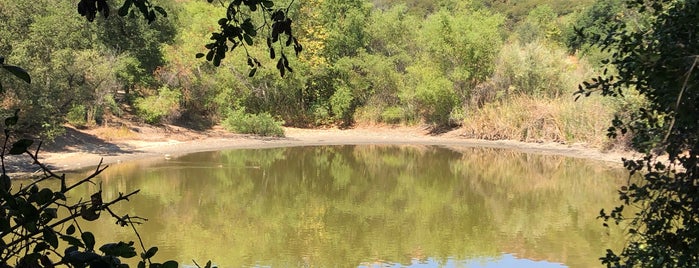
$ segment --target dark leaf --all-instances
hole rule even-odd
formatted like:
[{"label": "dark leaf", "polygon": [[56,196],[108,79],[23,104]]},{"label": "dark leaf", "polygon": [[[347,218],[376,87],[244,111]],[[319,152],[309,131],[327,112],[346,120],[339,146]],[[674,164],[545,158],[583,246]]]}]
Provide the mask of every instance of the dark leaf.
[{"label": "dark leaf", "polygon": [[201,58],[205,56],[205,54],[203,53],[197,53],[195,57],[197,58]]},{"label": "dark leaf", "polygon": [[9,191],[11,187],[11,181],[10,177],[5,174],[1,174],[3,175],[0,175],[0,190],[5,193],[9,192]]},{"label": "dark leaf", "polygon": [[43,205],[48,203],[52,201],[54,194],[52,190],[47,188],[44,188],[38,193],[36,202],[40,205]]},{"label": "dark leaf", "polygon": [[10,150],[9,154],[14,155],[18,155],[22,154],[27,151],[29,147],[33,144],[33,140],[25,139],[21,139],[13,144]]},{"label": "dark leaf", "polygon": [[69,245],[77,247],[85,247],[85,243],[84,245],[83,242],[78,239],[74,237],[65,235],[61,235],[61,240],[68,242]]},{"label": "dark leaf", "polygon": [[158,249],[157,247],[152,247],[146,251],[142,256],[142,259],[148,259],[153,257],[157,253]]},{"label": "dark leaf", "polygon": [[82,218],[87,221],[94,221],[98,219],[100,215],[96,210],[96,209],[97,208],[93,207],[82,206],[81,215]]},{"label": "dark leaf", "polygon": [[158,6],[154,6],[155,11],[156,11],[162,15],[163,17],[167,17],[167,13],[162,7]]},{"label": "dark leaf", "polygon": [[116,257],[131,258],[137,255],[137,254],[133,246],[133,242],[126,243],[124,242],[120,242],[116,243],[111,243],[103,245],[98,249],[106,255],[114,256]]},{"label": "dark leaf", "polygon": [[253,77],[255,74],[257,70],[257,68],[252,68],[250,71],[248,76],[251,77]]},{"label": "dark leaf", "polygon": [[44,241],[45,241],[54,248],[54,249],[58,247],[58,238],[55,232],[51,229],[47,227],[43,231],[43,237]]},{"label": "dark leaf", "polygon": [[16,109],[13,116],[5,119],[5,125],[6,127],[10,127],[14,125],[18,122],[19,116],[18,117],[19,109]]},{"label": "dark leaf", "polygon": [[252,46],[253,44],[253,40],[251,36],[247,34],[244,34],[243,36],[245,41],[247,44],[248,45]]},{"label": "dark leaf", "polygon": [[40,252],[50,248],[50,245],[44,242],[40,242],[42,243],[39,243],[34,247],[33,252]]},{"label": "dark leaf", "polygon": [[90,232],[85,232],[81,234],[81,237],[85,245],[85,248],[90,251],[93,251],[94,249],[95,242],[95,238],[93,234]]},{"label": "dark leaf", "polygon": [[66,234],[70,235],[74,234],[76,230],[75,226],[71,224],[66,230]]},{"label": "dark leaf", "polygon": [[174,261],[170,260],[172,261],[166,261],[166,262],[162,264],[161,268],[177,268],[178,266],[178,262]]},{"label": "dark leaf", "polygon": [[27,83],[31,83],[31,78],[27,71],[19,67],[15,66],[7,65],[3,65],[2,68],[3,68],[11,73],[16,77],[21,79]]}]

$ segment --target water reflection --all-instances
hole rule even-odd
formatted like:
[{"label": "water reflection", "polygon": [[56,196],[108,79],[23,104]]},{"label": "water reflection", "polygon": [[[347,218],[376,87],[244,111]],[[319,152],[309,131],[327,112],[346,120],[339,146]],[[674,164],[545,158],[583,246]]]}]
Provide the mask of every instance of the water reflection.
[{"label": "water reflection", "polygon": [[[494,149],[448,148],[429,146],[373,146],[363,145],[236,150],[193,154],[166,161],[127,163],[110,167],[100,178],[106,199],[114,198],[120,193],[142,188],[141,195],[117,210],[151,219],[140,230],[146,243],[160,246],[159,256],[190,263],[192,259],[205,261],[211,259],[223,267],[349,267],[563,267],[599,267],[597,259],[608,247],[619,248],[620,236],[607,236],[595,218],[600,208],[615,204],[615,189],[624,175],[596,162],[552,156],[533,155]],[[113,232],[112,220],[106,218],[89,227],[101,238],[134,240],[129,228]]]}]

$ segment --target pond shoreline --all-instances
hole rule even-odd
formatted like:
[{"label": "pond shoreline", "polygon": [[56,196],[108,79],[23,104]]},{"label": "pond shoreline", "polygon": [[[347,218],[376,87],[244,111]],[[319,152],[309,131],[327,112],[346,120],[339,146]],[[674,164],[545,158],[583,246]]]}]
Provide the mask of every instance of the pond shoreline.
[{"label": "pond shoreline", "polygon": [[[82,130],[66,127],[66,134],[39,154],[40,161],[54,170],[63,172],[83,169],[96,166],[101,162],[106,165],[146,159],[164,159],[192,153],[228,149],[285,147],[294,146],[382,144],[391,145],[432,145],[452,147],[477,147],[511,149],[527,153],[555,155],[596,160],[620,166],[622,156],[627,158],[635,156],[630,152],[603,152],[596,148],[581,144],[565,144],[550,142],[532,143],[508,140],[488,140],[466,139],[458,130],[436,135],[430,134],[428,130],[418,127],[367,126],[348,129],[311,129],[285,128],[285,138],[260,137],[251,135],[232,134],[218,128],[200,132],[172,126],[161,128],[143,127],[130,130],[136,134],[118,138],[107,138],[104,129]],[[38,167],[31,164],[30,159],[11,159],[10,164],[19,168],[8,171],[23,177],[38,171]]]}]

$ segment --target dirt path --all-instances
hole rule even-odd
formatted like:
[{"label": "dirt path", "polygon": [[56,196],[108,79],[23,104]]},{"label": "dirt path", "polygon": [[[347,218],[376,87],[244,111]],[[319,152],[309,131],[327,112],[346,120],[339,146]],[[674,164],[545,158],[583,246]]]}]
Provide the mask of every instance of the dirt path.
[{"label": "dirt path", "polygon": [[114,137],[113,133],[121,130],[113,129],[96,129],[82,131],[67,127],[67,134],[51,146],[49,150],[39,154],[42,162],[59,171],[66,171],[96,166],[102,160],[104,164],[110,164],[149,158],[167,158],[190,153],[225,149],[244,148],[262,148],[292,146],[364,144],[411,144],[474,147],[507,148],[529,153],[550,154],[599,160],[614,163],[620,163],[623,156],[629,157],[629,153],[603,153],[596,149],[580,144],[567,145],[556,143],[527,143],[515,141],[493,141],[464,139],[458,130],[438,135],[430,135],[428,130],[414,127],[365,126],[346,130],[332,129],[311,130],[307,129],[285,128],[285,138],[268,138],[246,135],[230,134],[218,128],[204,132],[199,132],[167,125],[163,128],[141,127],[133,127],[119,137]]}]

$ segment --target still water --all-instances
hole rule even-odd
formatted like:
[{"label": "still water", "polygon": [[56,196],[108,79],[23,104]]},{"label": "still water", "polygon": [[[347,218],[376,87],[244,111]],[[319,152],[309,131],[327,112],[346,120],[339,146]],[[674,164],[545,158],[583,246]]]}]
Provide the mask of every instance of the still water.
[{"label": "still water", "polygon": [[[392,146],[362,145],[233,150],[192,154],[168,160],[134,162],[112,166],[99,177],[105,200],[111,200],[120,193],[141,189],[141,193],[129,202],[117,207],[116,211],[150,219],[138,228],[146,245],[159,245],[158,260],[174,259],[184,264],[203,263],[210,259],[221,267],[600,267],[598,259],[607,248],[619,249],[622,238],[617,231],[604,229],[596,218],[601,208],[611,208],[617,200],[615,191],[625,174],[599,162],[494,149],[426,146]],[[130,228],[117,228],[107,216],[83,228],[107,242],[136,239]],[[86,196],[99,189],[99,184],[80,189]]]}]

